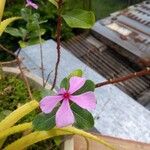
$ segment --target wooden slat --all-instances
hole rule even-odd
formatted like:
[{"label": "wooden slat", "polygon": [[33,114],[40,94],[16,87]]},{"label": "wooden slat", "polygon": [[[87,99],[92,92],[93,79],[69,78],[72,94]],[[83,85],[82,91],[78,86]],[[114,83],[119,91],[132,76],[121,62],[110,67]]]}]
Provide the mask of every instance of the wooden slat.
[{"label": "wooden slat", "polygon": [[[93,36],[94,34],[96,38],[100,38],[104,40],[103,42],[107,45],[111,47],[115,50],[122,55],[126,57],[135,63],[136,63],[143,67],[148,66],[150,66],[150,11],[149,6],[150,8],[150,2],[144,2],[142,3],[128,8],[128,9],[114,13],[108,17],[99,21],[97,21],[92,30]],[[112,24],[110,23],[115,23],[123,29],[124,28],[130,31],[130,35],[123,35],[120,31],[120,29],[116,27],[115,29],[110,29],[110,28],[106,26]]]},{"label": "wooden slat", "polygon": [[[133,141],[120,139],[106,136],[99,136],[100,138],[105,140],[115,147],[116,149],[117,150],[150,150],[150,144],[147,144]],[[74,150],[87,150],[87,143],[85,139],[85,138],[76,135],[75,137],[74,135]],[[98,144],[98,143],[91,140],[88,140],[89,144],[88,150],[110,150],[101,144]]]},{"label": "wooden slat", "polygon": [[[106,78],[108,79],[117,77],[125,75],[132,72],[135,72],[135,70],[128,66],[127,60],[120,58],[122,57],[118,54],[114,53],[114,51],[109,48],[108,49],[105,45],[105,49],[101,50],[102,49],[96,47],[91,43],[87,40],[87,38],[92,35],[87,35],[83,34],[75,37],[66,42],[61,43],[70,51],[77,57],[82,61],[102,75]],[[131,96],[132,96],[135,98],[137,98],[139,94],[148,89],[150,85],[145,78],[137,78],[135,79],[129,80],[122,83],[115,84],[119,87],[119,88]],[[144,104],[146,103],[144,102],[140,102]],[[98,42],[97,38],[96,41],[97,42]]]}]

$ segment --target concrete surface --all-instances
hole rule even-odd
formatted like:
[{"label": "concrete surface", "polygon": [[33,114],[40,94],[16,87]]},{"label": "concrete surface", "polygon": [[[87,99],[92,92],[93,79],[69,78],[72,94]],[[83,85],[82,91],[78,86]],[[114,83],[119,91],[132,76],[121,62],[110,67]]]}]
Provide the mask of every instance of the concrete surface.
[{"label": "concrete surface", "polygon": [[[97,98],[97,108],[92,113],[95,118],[95,128],[104,135],[114,136],[117,137],[134,140],[144,142],[150,143],[150,112],[130,97],[124,93],[119,89],[113,85],[108,85],[103,87],[96,89],[95,93]],[[60,62],[57,84],[59,86],[60,81],[72,71],[76,69],[81,68],[85,73],[85,77],[94,81],[95,83],[105,81],[105,78],[94,71],[83,63],[69,52],[63,48],[61,50],[61,64]],[[39,45],[35,45],[22,49],[20,55],[23,59],[23,63],[31,72],[37,75],[41,76],[40,65],[40,56]],[[43,52],[44,62],[45,76],[47,76],[49,72],[53,70],[56,62],[56,43],[52,40],[47,40],[43,45]],[[52,72],[51,77],[49,82],[51,83],[53,79],[53,74]]]}]

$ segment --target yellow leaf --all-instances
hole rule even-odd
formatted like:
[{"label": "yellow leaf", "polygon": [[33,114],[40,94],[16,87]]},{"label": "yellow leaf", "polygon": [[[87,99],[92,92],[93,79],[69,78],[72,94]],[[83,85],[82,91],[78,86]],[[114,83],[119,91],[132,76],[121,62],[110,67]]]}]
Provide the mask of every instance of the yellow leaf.
[{"label": "yellow leaf", "polygon": [[[96,136],[79,129],[72,127],[67,127],[65,128],[55,128],[51,130],[47,131],[44,131],[34,132],[28,135],[23,137],[9,145],[5,148],[5,150],[20,149],[26,148],[27,147],[33,144],[46,139],[57,136],[62,135],[77,134],[86,138],[88,138],[106,146],[107,147],[112,150],[114,150],[116,149],[102,139]],[[11,127],[12,126],[19,120],[24,116],[29,113],[33,110],[37,108],[39,105],[38,101],[32,100],[19,108],[13,112],[2,121],[0,123],[1,138],[3,138],[3,139],[7,136],[14,133],[23,131],[28,129],[32,129],[32,127],[31,123],[27,123]]]},{"label": "yellow leaf", "polygon": [[20,132],[30,129],[32,129],[32,123],[22,123],[24,124],[20,124],[7,129],[3,131],[1,131],[0,138],[0,139],[8,137],[10,135]]},{"label": "yellow leaf", "polygon": [[6,0],[0,0],[0,24],[2,19],[2,18],[4,10]]},{"label": "yellow leaf", "polygon": [[[57,136],[64,135],[77,134],[86,138],[88,138],[106,146],[107,147],[112,150],[115,150],[115,148],[108,143],[102,139],[96,136],[79,129],[72,127],[67,127],[65,128],[55,128],[48,131],[42,131],[34,132],[28,135],[23,137],[9,145],[3,150],[7,150],[17,149],[23,149],[31,145],[43,140]],[[2,132],[0,138],[4,138],[4,137],[14,133],[20,132],[28,129],[32,129],[32,124],[30,123],[27,123],[12,127]]]},{"label": "yellow leaf", "polygon": [[[14,111],[3,120],[0,122],[0,132],[11,127],[12,126],[19,120],[26,115],[35,109],[39,106],[39,103],[37,101],[33,100],[20,107]],[[0,148],[1,148],[5,140],[6,139],[1,139],[0,142]]]},{"label": "yellow leaf", "polygon": [[39,103],[35,100],[33,100],[20,107],[14,111],[3,120],[0,122],[0,131],[2,131],[9,128],[15,124],[16,122],[29,113],[35,109],[39,106]]},{"label": "yellow leaf", "polygon": [[13,22],[19,19],[21,19],[21,17],[13,17],[9,18],[5,20],[3,20],[0,24],[0,37],[2,34],[5,30],[8,25]]},{"label": "yellow leaf", "polygon": [[49,138],[50,138],[63,135],[72,134],[64,131],[55,130],[53,129],[49,131],[40,131],[34,132],[28,135],[23,137],[16,141],[4,148],[4,150],[21,150],[31,145],[40,141],[45,140]]}]

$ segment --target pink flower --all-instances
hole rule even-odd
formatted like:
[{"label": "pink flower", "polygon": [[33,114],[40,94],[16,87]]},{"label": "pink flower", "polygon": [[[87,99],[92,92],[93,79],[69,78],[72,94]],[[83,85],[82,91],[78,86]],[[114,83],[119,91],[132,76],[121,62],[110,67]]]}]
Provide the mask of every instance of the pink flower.
[{"label": "pink flower", "polygon": [[70,107],[70,100],[84,109],[91,110],[95,108],[96,106],[96,101],[95,97],[94,92],[90,91],[79,95],[74,95],[75,92],[81,88],[84,84],[86,80],[84,78],[78,77],[71,77],[70,81],[69,82],[70,86],[68,90],[66,90],[63,88],[60,89],[56,96],[47,96],[42,99],[40,103],[40,107],[43,113],[44,112],[46,114],[50,113],[55,107],[59,102],[62,102],[60,107],[56,113],[56,119],[55,117],[57,127],[64,127],[73,124],[75,121],[75,119],[72,111]]},{"label": "pink flower", "polygon": [[38,9],[38,5],[32,2],[32,0],[26,0],[26,4],[27,2],[26,7],[28,7],[29,6],[35,8],[33,9]]}]

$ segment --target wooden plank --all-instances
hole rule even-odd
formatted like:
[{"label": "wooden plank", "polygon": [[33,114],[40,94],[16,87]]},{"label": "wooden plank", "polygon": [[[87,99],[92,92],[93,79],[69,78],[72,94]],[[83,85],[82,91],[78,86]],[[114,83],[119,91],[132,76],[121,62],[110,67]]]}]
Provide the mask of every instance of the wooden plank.
[{"label": "wooden plank", "polygon": [[[118,33],[111,30],[105,26],[100,23],[102,22],[97,22],[93,28],[92,31],[93,35],[95,35],[95,37],[101,39],[99,40],[103,40],[104,43],[111,47],[124,56],[128,58],[132,61],[140,65],[141,61],[144,65],[149,66],[150,66],[150,46],[145,47],[145,49],[140,49],[141,45],[143,45],[144,44],[137,43],[135,44],[134,40],[130,38],[126,40],[122,40]],[[114,45],[115,43],[116,45],[116,46]]]},{"label": "wooden plank", "polygon": [[[146,66],[150,66],[150,14],[150,2],[145,1],[145,2],[130,7],[125,10],[117,12],[112,14],[108,17],[99,21],[97,21],[92,30],[95,35],[95,37],[99,37],[102,36],[104,40],[103,42],[114,49],[118,52],[132,61],[136,63],[140,63],[144,64],[144,68]],[[107,43],[107,39],[109,40]],[[113,45],[116,44],[115,46]]]},{"label": "wooden plank", "polygon": [[[96,39],[97,44],[92,44],[96,41],[95,40],[92,35],[81,35],[73,38],[68,41],[66,42],[68,43],[63,42],[64,46],[81,60],[94,69],[99,73],[106,77],[108,79],[116,77],[125,75],[128,73],[135,72],[135,70],[134,70],[127,65],[127,60],[121,59],[124,58],[119,55],[109,48],[108,49],[105,45],[106,49],[103,51],[99,51],[99,47],[103,47],[104,43],[103,45],[99,40]],[[140,78],[135,78],[137,79],[134,79],[117,84],[117,86],[122,87],[123,87],[123,91],[124,91],[130,95],[137,99],[139,94],[149,87],[148,83],[144,81],[144,80]],[[89,42],[89,38],[91,41],[91,39],[95,41]]]},{"label": "wooden plank", "polygon": [[[99,136],[100,138],[105,140],[113,146],[118,150],[150,150],[150,144],[147,144],[133,141],[120,139],[119,138],[115,138],[106,136]],[[74,138],[74,150],[87,150],[87,142],[86,142],[85,138],[84,138],[80,136],[75,135]],[[98,143],[91,140],[88,140],[89,144],[88,145],[89,145],[88,150],[109,150],[109,149],[102,145]]]},{"label": "wooden plank", "polygon": [[147,14],[150,15],[150,12],[148,10],[141,8],[143,7],[138,7],[137,10],[139,11]]},{"label": "wooden plank", "polygon": [[[123,15],[121,15],[117,17],[117,21],[120,22],[125,25],[129,26],[129,27],[139,31],[149,36],[150,36],[150,28],[146,26],[142,26],[144,25],[135,20],[129,18]],[[150,20],[150,17],[146,17],[149,18],[149,21],[147,18],[147,22],[149,22]],[[141,18],[136,18],[139,19]]]}]

